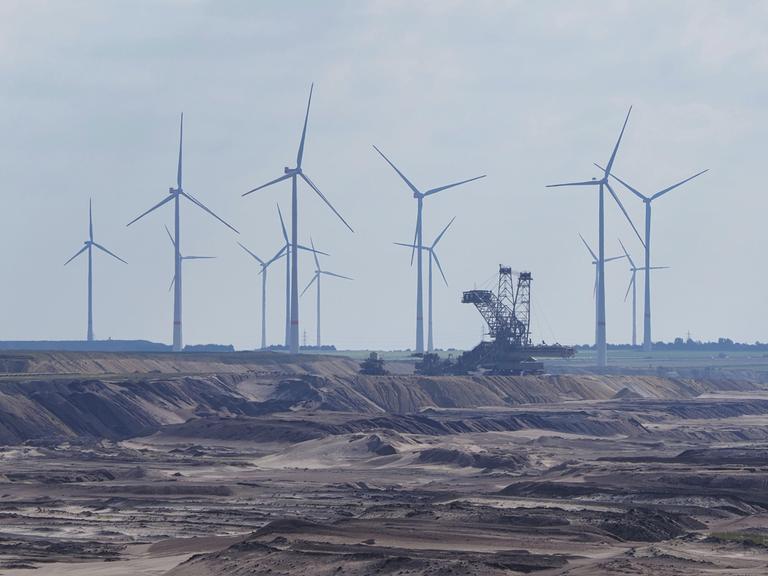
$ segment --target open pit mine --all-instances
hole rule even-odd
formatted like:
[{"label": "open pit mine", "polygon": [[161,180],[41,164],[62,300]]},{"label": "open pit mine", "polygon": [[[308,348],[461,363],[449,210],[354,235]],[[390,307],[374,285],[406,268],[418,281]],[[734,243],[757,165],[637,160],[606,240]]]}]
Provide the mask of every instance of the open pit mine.
[{"label": "open pit mine", "polygon": [[478,575],[549,574],[762,575],[768,573],[768,367],[711,371],[678,368],[672,376],[636,369],[593,375],[560,360],[545,375],[417,375],[408,361],[388,361],[387,375],[361,375],[358,361],[343,357],[258,353],[188,354],[37,352],[0,355],[0,573],[7,575],[228,575]]}]

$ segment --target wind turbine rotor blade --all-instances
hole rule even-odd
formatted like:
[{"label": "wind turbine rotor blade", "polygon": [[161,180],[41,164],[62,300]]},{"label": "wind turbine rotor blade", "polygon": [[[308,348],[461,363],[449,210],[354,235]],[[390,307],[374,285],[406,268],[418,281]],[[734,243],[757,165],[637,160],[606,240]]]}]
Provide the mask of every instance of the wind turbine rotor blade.
[{"label": "wind turbine rotor blade", "polygon": [[93,240],[93,228],[92,207],[92,199],[89,198],[89,238],[92,243]]},{"label": "wind turbine rotor blade", "polygon": [[314,258],[314,260],[316,264],[316,269],[318,272],[321,268],[320,267],[319,260],[317,254],[317,252],[314,245],[312,237],[310,237],[310,239],[312,250],[312,254]]},{"label": "wind turbine rotor blade", "polygon": [[169,286],[168,292],[170,292],[172,289],[174,285],[175,281],[175,275],[174,275],[171,282]]},{"label": "wind turbine rotor blade", "polygon": [[631,289],[635,281],[635,276],[634,272],[631,276],[629,284],[625,294],[624,301],[626,302],[627,299]]},{"label": "wind turbine rotor blade", "polygon": [[178,162],[177,175],[177,189],[180,190],[182,189],[182,170],[183,148],[183,124],[184,116],[182,111],[180,119],[180,127],[179,150]]},{"label": "wind turbine rotor blade", "polygon": [[[399,246],[408,247],[414,249],[419,248],[414,244],[402,243],[398,242],[394,242],[392,243]],[[421,247],[424,249],[429,249],[426,247]]]},{"label": "wind turbine rotor blade", "polygon": [[343,279],[349,280],[353,280],[353,278],[345,276],[331,272],[320,270],[319,269],[318,273]]},{"label": "wind turbine rotor blade", "polygon": [[423,195],[400,170],[393,164],[383,152],[374,145],[372,146],[397,173],[403,180],[417,197]]},{"label": "wind turbine rotor blade", "polygon": [[299,147],[297,155],[297,168],[301,168],[304,150],[305,140],[306,135],[307,127],[312,95],[313,89],[314,84],[312,82],[311,86],[308,101],[302,133]]},{"label": "wind turbine rotor blade", "polygon": [[169,229],[166,224],[164,227],[171,242],[174,247],[175,247],[175,241]]},{"label": "wind turbine rotor blade", "polygon": [[592,257],[594,261],[597,261],[598,259],[597,255],[595,253],[581,234],[579,232],[579,236],[582,242]]},{"label": "wind turbine rotor blade", "polygon": [[143,213],[128,223],[127,226],[129,226],[158,208],[174,199],[177,194],[175,193],[170,194],[161,201],[148,210]]},{"label": "wind turbine rotor blade", "polygon": [[621,141],[630,115],[632,110],[632,106],[630,106],[623,125],[619,136],[608,163],[604,172],[606,178],[610,173]]},{"label": "wind turbine rotor blade", "polygon": [[547,188],[554,187],[580,186],[592,186],[597,185],[601,182],[593,178],[593,180],[587,181],[570,182],[566,183],[561,183],[546,185]]},{"label": "wind turbine rotor blade", "polygon": [[420,228],[420,224],[421,222],[419,217],[419,213],[417,211],[417,218],[414,235],[413,246],[411,256],[411,260],[410,264],[413,265],[415,254],[418,247],[417,242],[419,234]]},{"label": "wind turbine rotor blade", "polygon": [[598,282],[597,274],[596,274],[593,291],[593,299],[595,299],[597,290]]},{"label": "wind turbine rotor blade", "polygon": [[622,239],[618,239],[624,253],[632,268],[635,268],[635,265],[626,248],[621,240]]},{"label": "wind turbine rotor blade", "polygon": [[272,185],[288,179],[292,177],[292,174],[285,174],[281,176],[262,185],[248,191],[242,194],[242,196],[246,196],[254,192],[265,188]]},{"label": "wind turbine rotor blade", "polygon": [[710,169],[706,169],[701,171],[694,175],[671,186],[660,191],[651,196],[651,201],[682,185],[683,184],[705,173]]},{"label": "wind turbine rotor blade", "polygon": [[97,243],[93,242],[92,245],[99,249],[118,260],[126,264],[128,263],[126,261],[107,249],[103,246]]},{"label": "wind turbine rotor blade", "polygon": [[431,189],[425,192],[424,195],[425,196],[431,195],[445,190],[451,188],[464,184],[487,177],[485,175],[475,177],[471,178],[450,184],[443,186]]},{"label": "wind turbine rotor blade", "polygon": [[191,201],[196,205],[205,211],[226,226],[239,235],[239,231],[232,226],[213,212],[208,208],[201,202],[191,195],[182,191],[179,193]]},{"label": "wind turbine rotor blade", "polygon": [[277,260],[284,256],[286,251],[286,246],[283,246],[272,258],[265,263],[264,262],[263,267],[267,267]]},{"label": "wind turbine rotor blade", "polygon": [[448,286],[448,283],[446,277],[444,273],[438,257],[435,251],[431,249],[430,254],[433,258],[444,281],[445,285]]},{"label": "wind turbine rotor blade", "polygon": [[182,259],[185,260],[193,260],[212,259],[216,259],[216,257],[212,256],[183,256]]},{"label": "wind turbine rotor blade", "polygon": [[318,278],[318,272],[316,272],[313,276],[311,280],[307,285],[303,291],[301,292],[300,296],[303,296],[304,294]]},{"label": "wind turbine rotor blade", "polygon": [[[636,189],[617,176],[612,173],[609,175],[614,179],[622,184],[626,188],[642,200],[647,202],[648,198],[641,193]],[[592,163],[601,170],[605,170],[597,163]]]},{"label": "wind turbine rotor blade", "polygon": [[448,229],[452,224],[454,221],[456,217],[453,217],[451,220],[444,228],[436,238],[432,244],[432,250],[436,246]]},{"label": "wind turbine rotor blade", "polygon": [[668,266],[653,266],[655,267],[651,267],[648,269],[653,270],[669,269],[672,267]]},{"label": "wind turbine rotor blade", "polygon": [[606,180],[605,184],[609,191],[612,196],[616,202],[638,238],[641,244],[645,247],[645,243],[643,239],[630,217],[628,213],[621,202],[618,196],[615,192],[610,184]]},{"label": "wind turbine rotor blade", "polygon": [[237,244],[247,253],[251,256],[263,266],[264,265],[265,265],[264,261],[262,260],[254,253],[241,243],[238,240]]},{"label": "wind turbine rotor blade", "polygon": [[607,263],[613,261],[620,260],[625,258],[625,256],[616,256],[618,257],[614,257],[606,258],[605,261]]},{"label": "wind turbine rotor blade", "polygon": [[281,211],[279,204],[277,204],[277,208],[281,226],[282,232],[286,245],[290,244]]},{"label": "wind turbine rotor blade", "polygon": [[355,232],[352,228],[347,222],[322,193],[306,174],[302,173],[301,172],[300,176],[320,197],[344,224],[351,232]]},{"label": "wind turbine rotor blade", "polygon": [[88,249],[89,245],[86,245],[82,248],[76,253],[68,260],[66,261],[64,265],[66,266],[68,264],[78,256],[84,252]]},{"label": "wind turbine rotor blade", "polygon": [[322,251],[316,250],[313,249],[300,244],[297,244],[297,249],[302,250],[310,252],[315,252],[318,254],[326,256],[330,256],[329,254]]}]

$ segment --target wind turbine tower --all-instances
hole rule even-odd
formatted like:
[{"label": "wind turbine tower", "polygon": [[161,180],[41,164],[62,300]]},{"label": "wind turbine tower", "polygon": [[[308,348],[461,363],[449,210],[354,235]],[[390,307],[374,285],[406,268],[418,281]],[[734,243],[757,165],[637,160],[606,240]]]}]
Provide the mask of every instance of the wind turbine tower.
[{"label": "wind turbine tower", "polygon": [[[592,263],[595,268],[595,277],[593,293],[593,298],[595,298],[597,293],[599,282],[599,258],[595,253],[581,234],[578,235],[592,258]],[[596,305],[595,340],[597,343],[598,331],[597,313],[598,309]],[[605,258],[606,263],[624,258],[624,256]]]},{"label": "wind turbine tower", "polygon": [[317,254],[322,252],[317,251],[311,238],[310,238],[312,250],[316,266],[315,272],[311,280],[302,292],[301,296],[310,288],[313,283],[316,283],[316,345],[319,349],[321,345],[321,279],[323,275],[349,280],[353,280],[352,278],[324,270],[321,268]]},{"label": "wind turbine tower", "polygon": [[[431,245],[422,247],[422,250],[427,251],[429,255],[428,276],[428,341],[427,348],[428,352],[434,352],[433,325],[433,261],[437,266],[439,271],[446,285],[448,284],[435,249],[436,246],[456,218],[454,216],[436,238]],[[415,244],[397,243],[394,244],[415,249]]]},{"label": "wind turbine tower", "polygon": [[417,354],[423,354],[424,350],[423,309],[423,267],[422,254],[423,250],[422,227],[423,201],[427,197],[447,189],[480,179],[486,175],[479,176],[431,189],[422,192],[400,171],[378,147],[372,146],[394,170],[406,184],[417,201],[417,214],[416,225],[411,261],[416,253],[417,267],[416,321],[416,339],[415,350]]},{"label": "wind turbine tower", "polygon": [[[215,256],[185,256],[179,252],[180,256],[180,260],[183,267],[183,262],[187,260],[198,260],[215,259]],[[170,241],[175,250],[175,242],[173,237],[170,231],[167,226],[164,226]],[[169,286],[169,291],[174,287],[176,280],[175,274]]]},{"label": "wind turbine tower", "polygon": [[179,151],[177,173],[177,188],[170,187],[168,196],[154,206],[137,217],[126,225],[129,226],[150,213],[167,203],[174,201],[174,236],[172,240],[174,247],[174,283],[173,346],[173,351],[179,352],[183,350],[182,327],[182,258],[180,249],[181,241],[180,210],[180,198],[183,197],[213,217],[236,233],[240,234],[236,229],[218,216],[192,195],[184,191],[182,185],[183,133],[183,114],[182,112],[180,122]]},{"label": "wind turbine tower", "polygon": [[106,253],[116,259],[127,264],[127,262],[104,247],[94,241],[92,210],[92,203],[89,199],[89,238],[84,242],[84,246],[64,264],[65,266],[71,262],[81,254],[88,251],[88,276],[87,299],[87,341],[90,342],[94,340],[93,321],[93,264],[92,253],[94,247]]},{"label": "wind turbine tower", "polygon": [[290,306],[290,328],[289,349],[291,353],[296,354],[300,351],[299,341],[298,272],[298,179],[301,178],[317,194],[345,225],[350,231],[354,232],[350,225],[344,219],[307,175],[302,171],[302,164],[308,119],[313,88],[312,84],[310,91],[303,129],[297,155],[296,165],[294,168],[286,167],[282,176],[246,192],[242,195],[244,196],[290,178],[292,184],[291,243],[290,262],[291,269],[290,280],[291,289]]},{"label": "wind turbine tower", "polygon": [[[289,349],[290,345],[291,309],[291,256],[292,252],[291,247],[291,242],[288,236],[280,208],[278,203],[277,208],[283,237],[285,242],[283,247],[285,251],[286,265],[285,298],[285,348]],[[315,250],[304,245],[300,244],[296,247],[300,250],[311,252],[328,256],[325,252]]]},{"label": "wind turbine tower", "polygon": [[261,304],[262,310],[261,335],[261,349],[265,350],[267,346],[266,341],[266,301],[267,279],[267,272],[270,265],[285,255],[287,250],[285,246],[281,247],[279,251],[270,259],[266,261],[263,260],[241,243],[238,242],[241,248],[252,257],[260,264],[261,269],[259,273],[262,277],[262,300]]},{"label": "wind turbine tower", "polygon": [[[619,242],[630,265],[630,280],[624,299],[626,301],[631,289],[632,293],[632,346],[637,347],[636,312],[636,302],[637,298],[636,291],[636,275],[638,271],[648,271],[644,268],[637,268],[623,243],[619,239]],[[649,267],[648,270],[666,269],[669,267],[663,266],[659,266],[655,267]]]},{"label": "wind turbine tower", "polygon": [[286,229],[279,204],[278,203],[277,208],[281,226],[281,229],[285,244],[284,244],[286,264],[285,291],[285,324],[284,345],[286,349],[290,348],[290,341],[291,313],[290,311],[291,295],[291,244]]}]

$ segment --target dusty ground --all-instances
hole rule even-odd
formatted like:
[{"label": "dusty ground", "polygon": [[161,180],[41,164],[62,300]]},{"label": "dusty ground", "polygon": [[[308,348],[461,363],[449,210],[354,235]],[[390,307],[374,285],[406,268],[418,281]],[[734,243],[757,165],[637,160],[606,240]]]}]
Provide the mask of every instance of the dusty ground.
[{"label": "dusty ground", "polygon": [[667,379],[656,374],[473,378],[357,377],[350,361],[253,355],[192,358],[60,354],[5,360],[6,372],[0,381],[0,574],[17,575],[344,575],[543,574],[763,575],[768,573],[768,391],[762,383],[738,377]]}]

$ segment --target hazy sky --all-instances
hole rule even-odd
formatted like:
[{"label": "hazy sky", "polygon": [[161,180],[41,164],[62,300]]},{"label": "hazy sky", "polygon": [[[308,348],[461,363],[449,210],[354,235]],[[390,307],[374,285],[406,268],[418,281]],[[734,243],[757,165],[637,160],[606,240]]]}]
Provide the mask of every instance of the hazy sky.
[{"label": "hazy sky", "polygon": [[[239,239],[260,255],[272,255],[281,243],[275,203],[289,211],[288,182],[241,199],[242,192],[278,176],[294,162],[309,85],[316,82],[303,168],[357,231],[351,235],[305,186],[300,191],[301,240],[330,253],[323,266],[357,280],[324,281],[324,341],[342,347],[413,347],[415,275],[406,250],[391,243],[412,238],[416,204],[408,189],[370,146],[376,143],[419,186],[427,188],[484,173],[488,178],[426,199],[424,240],[429,241],[454,216],[458,216],[438,250],[450,285],[435,285],[436,345],[471,346],[480,338],[482,321],[474,307],[460,304],[461,291],[490,284],[500,263],[533,271],[533,338],[573,343],[591,341],[594,335],[593,268],[577,233],[597,244],[597,192],[584,189],[544,189],[544,184],[598,175],[591,162],[607,160],[629,104],[635,107],[613,171],[649,193],[707,167],[710,172],[654,204],[654,264],[673,267],[655,274],[655,339],[670,339],[688,332],[700,339],[768,340],[765,260],[767,189],[762,172],[768,158],[768,3],[755,1],[505,1],[485,0],[269,2],[181,0],[79,1],[0,0],[0,246],[3,262],[1,339],[77,339],[86,336],[86,260],[63,264],[86,240],[88,198],[93,197],[96,240],[129,261],[127,266],[95,253],[95,330],[98,338],[140,338],[170,342],[172,250],[162,226],[173,221],[170,205],[127,229],[125,223],[163,198],[175,180],[179,112],[185,111],[185,188],[242,231],[239,237],[189,204],[183,210],[183,253],[217,255],[216,260],[185,263],[184,326],[186,343],[219,342],[245,348],[258,345],[261,284],[257,268],[234,242]],[[623,300],[629,274],[624,262],[608,265],[608,341],[629,341],[631,309]],[[620,236],[639,263],[642,249],[612,202],[607,203],[607,255],[618,254]],[[269,277],[269,341],[282,342],[284,267],[276,266]],[[302,328],[314,342],[314,291],[301,299]],[[623,190],[621,195],[637,224],[642,224],[643,204]],[[311,257],[300,262],[301,289],[312,276]]]}]

